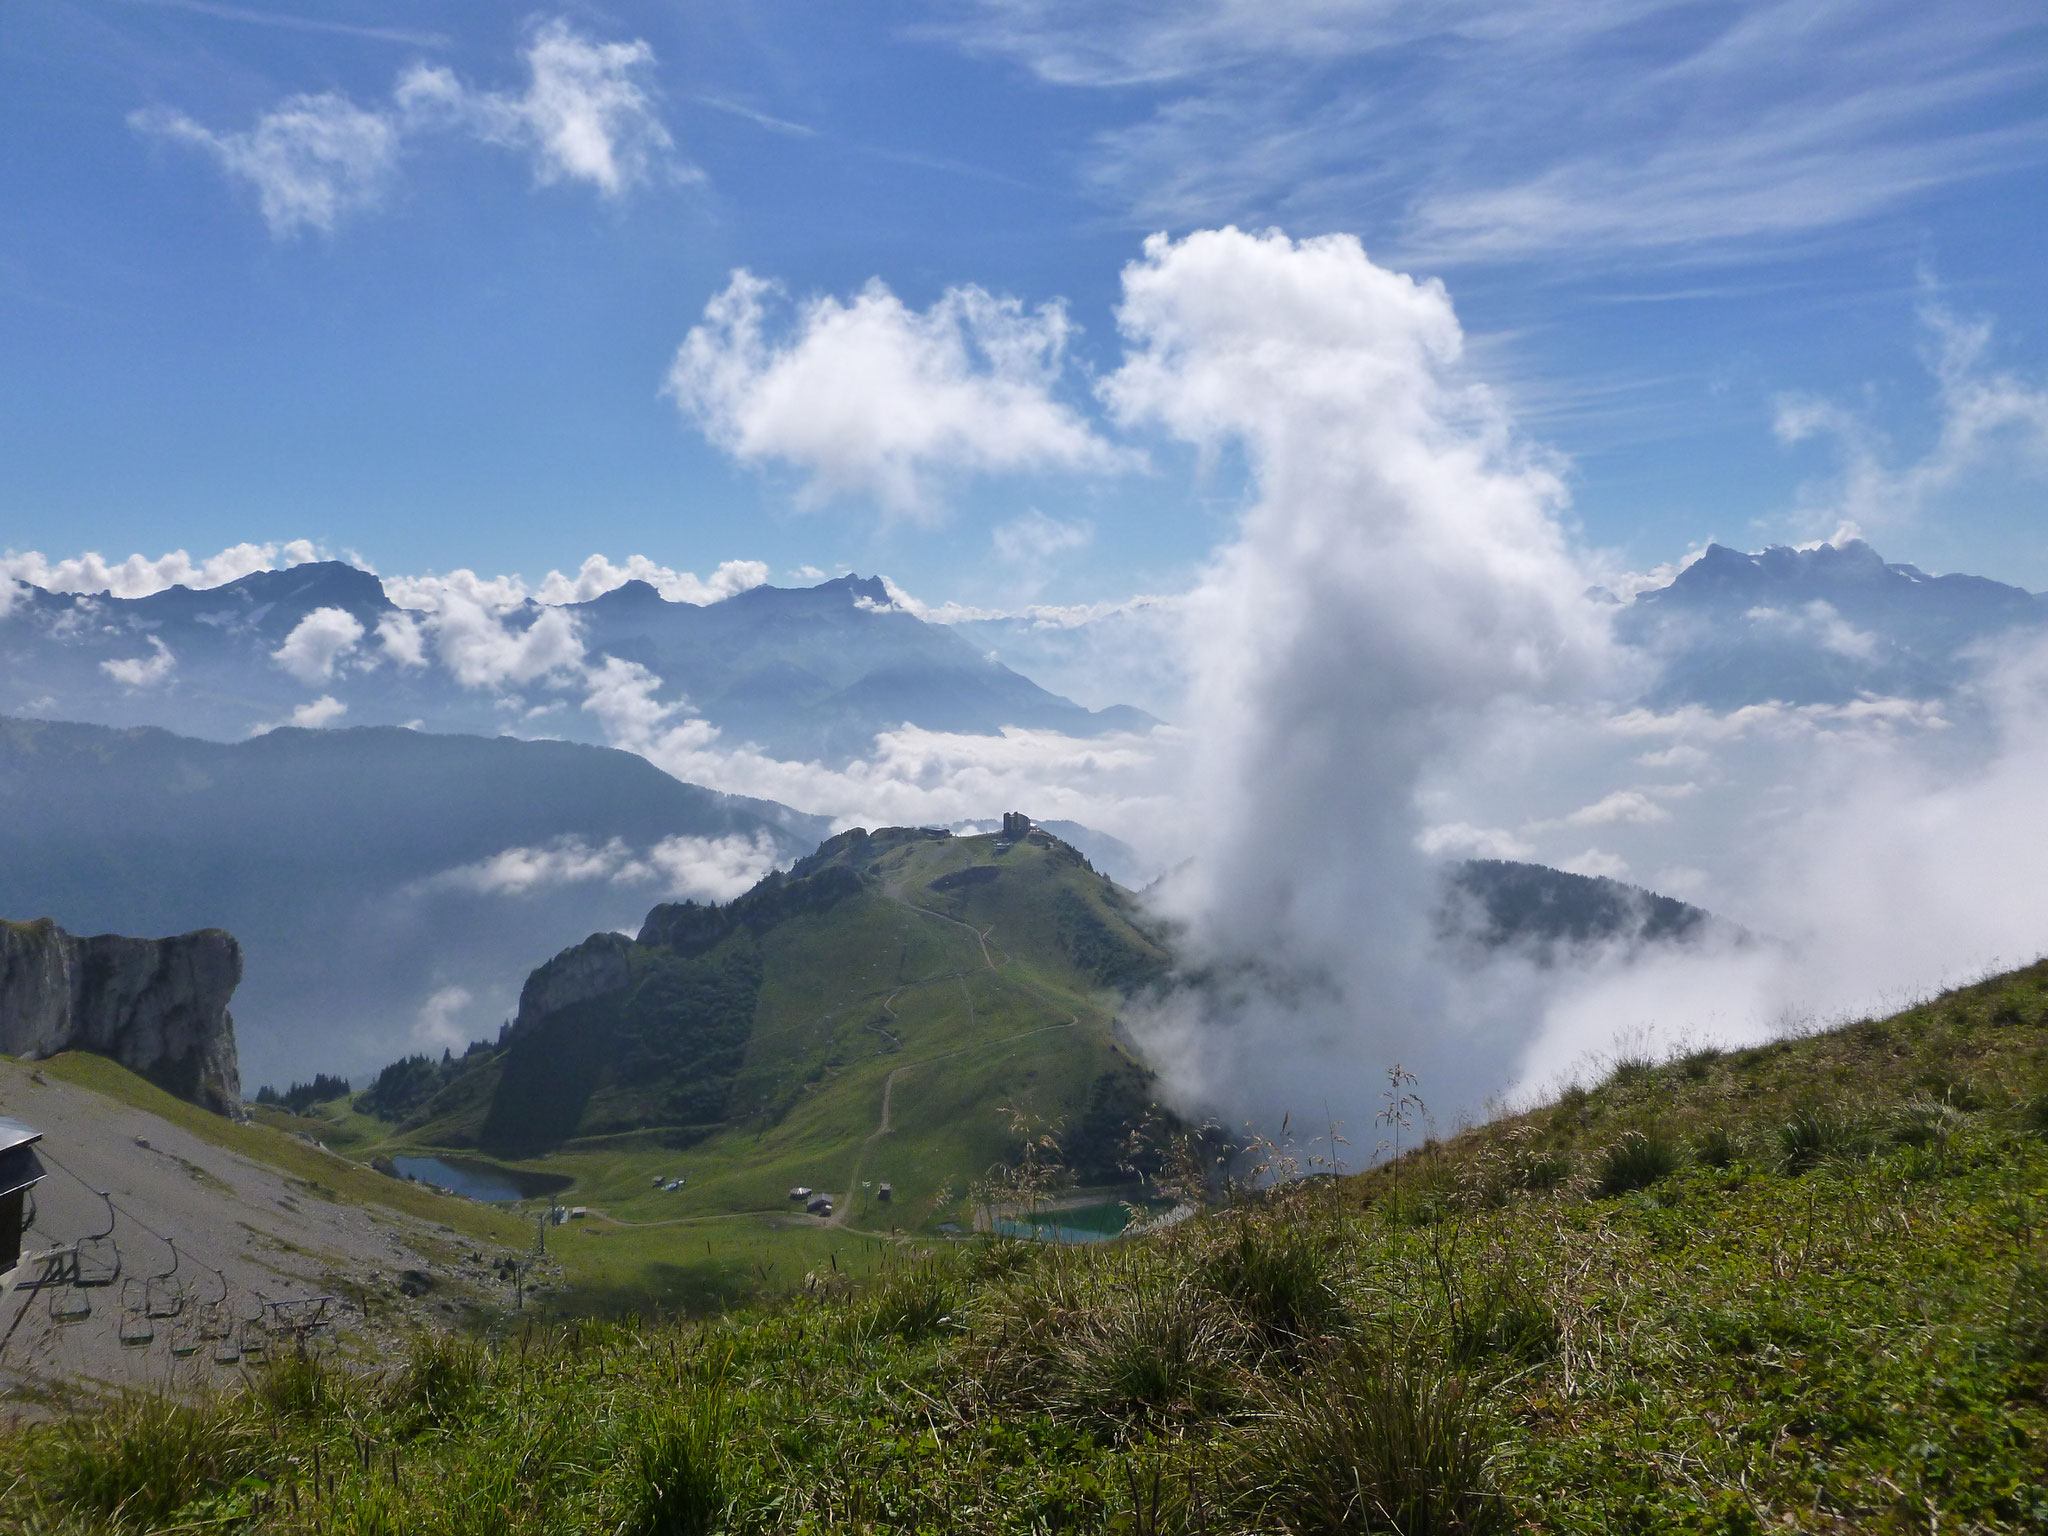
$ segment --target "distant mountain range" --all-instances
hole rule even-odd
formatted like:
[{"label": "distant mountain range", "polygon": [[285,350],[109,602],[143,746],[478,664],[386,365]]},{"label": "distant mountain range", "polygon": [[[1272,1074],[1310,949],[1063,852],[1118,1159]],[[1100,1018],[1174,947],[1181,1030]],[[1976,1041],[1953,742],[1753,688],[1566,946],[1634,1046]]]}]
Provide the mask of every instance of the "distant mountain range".
[{"label": "distant mountain range", "polygon": [[360,1073],[420,1043],[496,1034],[533,959],[605,925],[634,930],[651,901],[670,894],[729,898],[816,845],[831,828],[825,819],[684,784],[629,753],[570,743],[439,735],[391,727],[317,731],[285,729],[228,746],[164,732],[0,718],[0,918],[52,918],[71,933],[165,935],[218,926],[240,939],[247,962],[235,1009],[244,1079],[254,1085],[322,1069]]},{"label": "distant mountain range", "polygon": [[1802,550],[1779,546],[1751,555],[1713,544],[1667,586],[1641,592],[1617,614],[1617,631],[1624,640],[1649,650],[1664,664],[1651,698],[1658,704],[1696,703],[1723,709],[1775,700],[1796,704],[1845,702],[1865,694],[1929,699],[1948,693],[1968,676],[1973,648],[2004,635],[2048,631],[2048,599],[1986,578],[1966,575],[1929,576],[1910,564],[1887,564],[1868,543],[1854,540]]},{"label": "distant mountain range", "polygon": [[870,752],[875,734],[910,723],[930,730],[990,734],[1012,725],[1085,735],[1150,725],[1150,716],[1124,706],[1092,711],[1041,688],[950,629],[897,608],[881,580],[846,576],[807,589],[759,586],[706,605],[666,600],[647,582],[633,581],[587,601],[565,604],[463,600],[438,609],[400,607],[377,576],[341,562],[319,562],[249,575],[209,590],[176,587],[135,599],[17,587],[0,617],[0,712],[125,726],[156,725],[219,740],[236,740],[278,723],[420,724],[429,729],[605,742],[602,716],[584,708],[590,670],[612,657],[652,673],[651,701],[687,706],[720,728],[729,744],[752,742],[778,757],[841,763]]},{"label": "distant mountain range", "polygon": [[[1980,576],[1927,574],[1912,565],[1886,562],[1868,543],[1854,540],[1802,549],[1776,546],[1751,554],[1714,544],[1664,586],[1642,591],[1625,604],[1613,598],[1616,635],[1658,663],[1644,701],[1663,708],[1691,702],[1722,710],[1775,700],[1793,704],[1840,703],[1868,694],[1925,699],[1946,696],[1971,676],[1975,648],[2006,635],[2048,632],[2048,598]],[[1086,701],[1107,693],[1139,704],[1164,718],[1175,718],[1188,683],[1177,629],[1182,614],[1172,599],[1146,599],[1082,619],[1056,610],[962,621],[953,627],[1010,666]]]}]

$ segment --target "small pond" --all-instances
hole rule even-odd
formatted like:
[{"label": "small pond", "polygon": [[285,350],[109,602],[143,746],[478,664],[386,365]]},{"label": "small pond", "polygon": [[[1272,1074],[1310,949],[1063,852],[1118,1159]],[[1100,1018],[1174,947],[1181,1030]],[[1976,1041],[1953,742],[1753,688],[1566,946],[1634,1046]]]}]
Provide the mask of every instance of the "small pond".
[{"label": "small pond", "polygon": [[[1067,1244],[1085,1244],[1105,1241],[1121,1235],[1131,1223],[1131,1209],[1121,1202],[1110,1201],[1058,1210],[1043,1210],[1032,1216],[1019,1215],[1013,1218],[997,1218],[992,1223],[993,1232],[1005,1236],[1022,1237]],[[1140,1210],[1141,1219],[1149,1219],[1153,1212],[1147,1207]]]},{"label": "small pond", "polygon": [[502,1203],[549,1196],[567,1188],[574,1180],[562,1175],[527,1172],[472,1159],[413,1156],[396,1156],[390,1160],[400,1176],[483,1202]]}]

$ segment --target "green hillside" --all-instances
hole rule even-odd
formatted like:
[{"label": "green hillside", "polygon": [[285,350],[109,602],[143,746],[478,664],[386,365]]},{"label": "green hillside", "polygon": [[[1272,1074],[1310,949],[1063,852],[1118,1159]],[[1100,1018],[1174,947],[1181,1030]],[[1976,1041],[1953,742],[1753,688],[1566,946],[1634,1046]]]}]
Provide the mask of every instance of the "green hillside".
[{"label": "green hillside", "polygon": [[705,1324],[530,1327],[495,1345],[422,1340],[409,1361],[372,1376],[289,1362],[191,1407],[141,1399],[87,1419],[0,1438],[0,1529],[468,1533],[968,1531],[1450,1536],[1502,1533],[2041,1532],[2048,1519],[2048,963],[1876,1020],[1752,1050],[1620,1062],[1607,1080],[1355,1177],[1221,1191],[1208,1211],[1154,1236],[1077,1249],[982,1239],[819,1268],[791,1302]]},{"label": "green hillside", "polygon": [[[602,934],[551,964],[617,967],[618,986],[521,1019],[501,1041],[454,1060],[396,1063],[348,1109],[338,1102],[316,1109],[330,1145],[364,1159],[423,1153],[479,1154],[497,1166],[573,1179],[562,1199],[598,1211],[567,1246],[571,1276],[624,1305],[729,1296],[736,1286],[735,1252],[757,1266],[782,1243],[793,1281],[826,1232],[906,1232],[973,1223],[972,1187],[1018,1150],[1018,1122],[1056,1131],[1077,1182],[1102,1187],[1125,1184],[1128,1134],[1154,1111],[1148,1073],[1115,1035],[1120,993],[1164,974],[1166,953],[1134,923],[1130,897],[1051,835],[958,837],[914,828],[846,832],[726,906],[665,905],[650,913],[637,943]],[[787,1196],[798,1185],[834,1196],[831,1221],[805,1215]],[[575,1253],[606,1255],[579,1276]],[[545,967],[527,987],[536,997],[551,971]]]}]

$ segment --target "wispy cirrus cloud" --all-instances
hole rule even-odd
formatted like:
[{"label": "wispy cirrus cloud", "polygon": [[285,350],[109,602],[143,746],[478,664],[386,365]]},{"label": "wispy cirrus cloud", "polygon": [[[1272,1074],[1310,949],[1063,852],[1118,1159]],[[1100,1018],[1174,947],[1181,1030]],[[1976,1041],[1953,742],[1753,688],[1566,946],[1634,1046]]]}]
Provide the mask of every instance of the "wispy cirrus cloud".
[{"label": "wispy cirrus cloud", "polygon": [[1468,0],[1197,0],[1194,4],[1097,7],[1061,0],[985,0],[931,28],[972,51],[1013,59],[1050,85],[1117,90],[1140,108],[1097,136],[1083,162],[1086,180],[1143,226],[1275,219],[1366,228],[1376,248],[1429,264],[1681,248],[1696,256],[1811,239],[1892,208],[1931,188],[2048,156],[2048,130],[2033,107],[2045,72],[2037,19],[2010,8],[1939,8],[1810,0],[1754,0],[1709,11],[1674,0],[1589,0],[1579,4]]},{"label": "wispy cirrus cloud", "polygon": [[452,40],[444,33],[404,27],[365,25],[205,0],[129,0],[129,3],[273,29],[322,33],[424,48],[446,47]]},{"label": "wispy cirrus cloud", "polygon": [[1911,525],[1930,505],[1973,474],[1998,464],[2036,479],[2048,473],[2048,383],[1990,365],[1993,325],[1986,319],[1961,317],[1941,302],[1930,284],[1919,315],[1924,339],[1921,355],[1934,384],[1935,439],[1924,453],[1903,461],[1886,435],[1861,409],[1811,394],[1787,394],[1778,401],[1774,424],[1779,440],[1789,445],[1831,439],[1840,454],[1837,474],[1803,486],[1798,519],[1809,526],[1892,531]]},{"label": "wispy cirrus cloud", "polygon": [[532,25],[523,51],[529,77],[523,91],[495,91],[466,84],[448,67],[413,64],[400,74],[387,101],[364,106],[337,91],[295,94],[264,113],[246,130],[211,128],[184,112],[164,106],[138,110],[128,120],[138,132],[194,147],[212,157],[229,177],[252,188],[271,234],[281,239],[310,231],[330,234],[343,220],[383,203],[397,179],[406,145],[426,133],[456,133],[527,156],[537,184],[583,183],[609,198],[662,176],[686,180],[699,174],[675,154],[675,142],[657,112],[648,76],[655,61],[648,42],[598,42],[558,17]]}]

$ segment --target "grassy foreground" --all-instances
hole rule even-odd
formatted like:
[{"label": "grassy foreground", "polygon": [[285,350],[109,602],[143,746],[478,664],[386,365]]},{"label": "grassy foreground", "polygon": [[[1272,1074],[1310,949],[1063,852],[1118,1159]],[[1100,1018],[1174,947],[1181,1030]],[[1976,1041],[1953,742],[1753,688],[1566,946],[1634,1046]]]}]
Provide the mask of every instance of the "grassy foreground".
[{"label": "grassy foreground", "polygon": [[1606,1082],[1349,1180],[1307,1179],[1142,1239],[1085,1251],[978,1242],[926,1254],[902,1247],[876,1276],[819,1272],[793,1301],[689,1327],[590,1322],[483,1341],[426,1338],[382,1376],[287,1360],[195,1406],[139,1397],[94,1418],[27,1429],[0,1443],[0,1530],[191,1530],[390,1533],[804,1531],[1459,1532],[2043,1531],[2048,1524],[2048,967],[2037,966],[1884,1020],[1749,1051],[1620,1063]]}]

